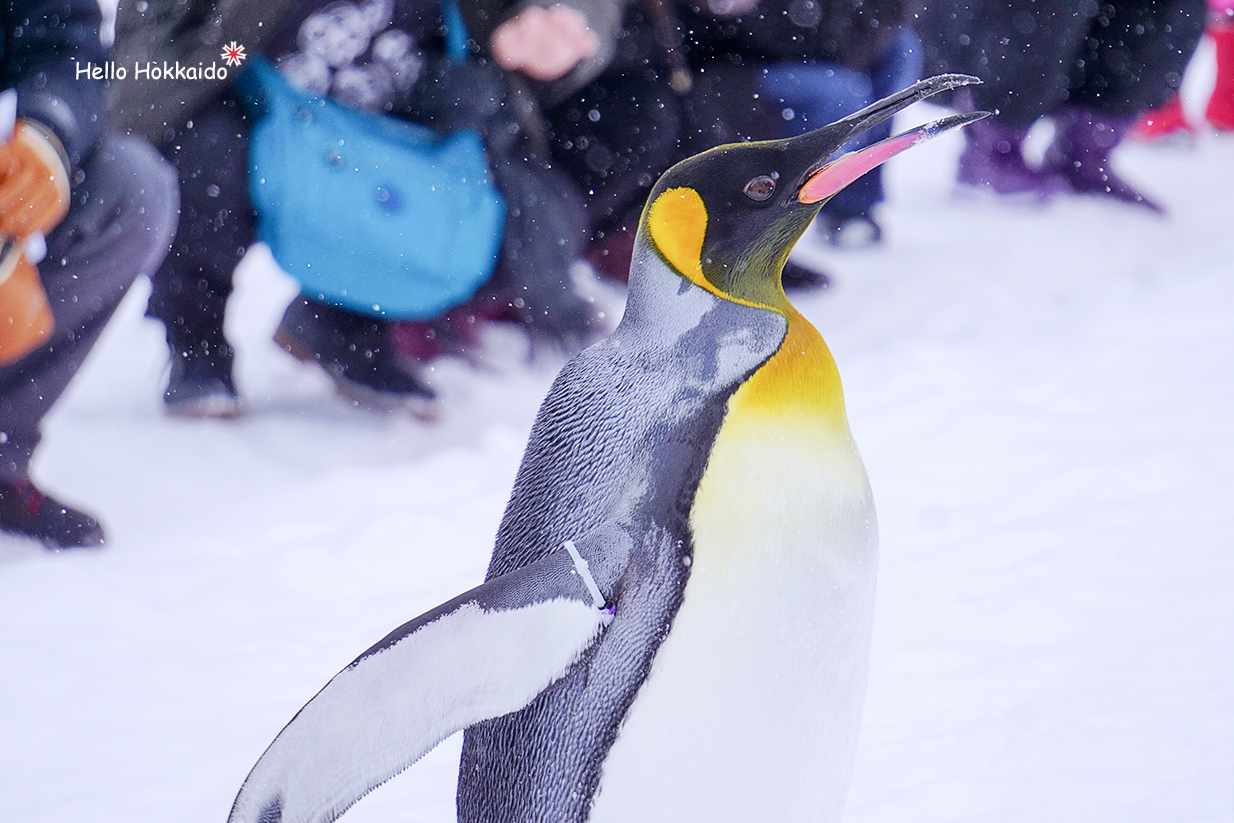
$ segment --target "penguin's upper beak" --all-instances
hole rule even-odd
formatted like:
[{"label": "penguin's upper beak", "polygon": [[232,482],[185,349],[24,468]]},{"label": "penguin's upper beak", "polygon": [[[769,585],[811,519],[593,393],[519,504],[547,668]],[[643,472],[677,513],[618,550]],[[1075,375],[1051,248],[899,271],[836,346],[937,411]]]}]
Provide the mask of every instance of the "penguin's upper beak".
[{"label": "penguin's upper beak", "polygon": [[980,78],[959,74],[946,74],[923,80],[827,127],[792,139],[794,150],[818,158],[803,175],[798,185],[797,200],[803,204],[815,204],[827,199],[867,172],[907,149],[940,133],[989,116],[991,112],[974,112],[946,117],[828,161],[835,149],[837,136],[841,146],[858,135],[882,123],[910,105],[938,93],[958,87],[980,83]]}]

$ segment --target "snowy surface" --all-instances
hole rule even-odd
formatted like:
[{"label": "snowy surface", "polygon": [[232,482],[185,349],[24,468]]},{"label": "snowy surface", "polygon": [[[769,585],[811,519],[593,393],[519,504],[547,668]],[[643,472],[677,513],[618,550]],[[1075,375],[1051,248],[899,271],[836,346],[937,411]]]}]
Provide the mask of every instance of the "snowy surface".
[{"label": "snowy surface", "polygon": [[[1125,146],[1120,167],[1170,207],[1169,219],[1098,201],[1076,200],[1033,211],[952,201],[949,184],[962,139],[951,134],[892,163],[884,249],[842,253],[803,243],[835,275],[833,290],[797,301],[830,342],[844,376],[852,426],[865,455],[880,511],[883,554],[870,690],[847,821],[1203,822],[1234,821],[1234,140],[1204,134],[1193,148]],[[166,356],[158,326],[140,317],[147,286],[139,283],[51,419],[34,469],[49,490],[102,514],[112,539],[105,551],[54,554],[15,539],[0,539],[0,820],[9,823],[222,823],[244,775],[283,724],[328,678],[391,628],[478,582],[537,405],[560,361],[528,358],[518,335],[491,333],[484,371],[446,362],[432,376],[447,398],[444,420],[433,426],[357,412],[332,395],[326,378],[277,351],[269,337],[294,289],[258,250],[245,261],[228,321],[249,414],[236,423],[171,421],[160,413]],[[457,737],[347,813],[350,821],[451,821]]]}]

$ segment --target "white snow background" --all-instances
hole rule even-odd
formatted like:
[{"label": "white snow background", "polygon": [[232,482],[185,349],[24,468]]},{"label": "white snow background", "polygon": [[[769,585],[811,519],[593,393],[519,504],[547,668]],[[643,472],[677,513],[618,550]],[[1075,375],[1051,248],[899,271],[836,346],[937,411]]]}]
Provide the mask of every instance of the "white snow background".
[{"label": "white snow background", "polygon": [[[951,200],[951,181],[962,138],[952,133],[891,163],[883,249],[838,254],[807,238],[798,253],[821,260],[836,276],[834,289],[796,301],[829,341],[844,376],[851,424],[869,468],[881,519],[882,562],[869,695],[847,820],[853,823],[926,821],[1185,823],[1234,820],[1234,136],[1202,135],[1193,148],[1124,146],[1117,164],[1170,208],[1169,218],[1090,199],[1071,199],[1037,211]],[[447,361],[432,376],[446,398],[444,421],[433,425],[357,412],[332,395],[327,379],[276,350],[269,337],[294,289],[259,249],[244,261],[227,321],[249,414],[238,423],[170,421],[160,409],[167,357],[159,326],[141,317],[148,285],[139,283],[47,424],[34,475],[48,490],[101,514],[111,536],[106,550],[53,554],[25,541],[0,538],[0,821],[7,823],[223,823],[242,779],[276,732],[331,676],[390,629],[479,582],[535,409],[561,361],[543,357],[529,366],[520,336],[501,329],[488,335],[484,371]],[[458,736],[348,812],[349,821],[452,821]],[[1201,106],[1212,70],[1206,43],[1188,80],[1188,106]],[[619,297],[603,291],[598,299],[619,314]],[[716,717],[718,732],[741,717]],[[919,106],[917,121],[940,112]]]}]

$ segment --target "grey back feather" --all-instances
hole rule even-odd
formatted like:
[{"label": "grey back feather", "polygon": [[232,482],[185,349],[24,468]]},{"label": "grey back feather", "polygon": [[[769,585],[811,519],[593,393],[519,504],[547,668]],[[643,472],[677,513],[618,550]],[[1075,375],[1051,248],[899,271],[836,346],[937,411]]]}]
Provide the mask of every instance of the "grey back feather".
[{"label": "grey back feather", "polygon": [[731,393],[781,346],[788,326],[783,315],[717,298],[670,270],[646,244],[640,244],[625,316],[614,333],[577,356],[560,372],[539,412],[499,532],[488,574],[490,579],[536,561],[571,539],[577,543],[616,616],[599,643],[565,676],[523,710],[473,726],[466,732],[459,781],[459,820],[468,823],[524,823],[586,820],[606,755],[682,600],[692,551],[688,513]]}]

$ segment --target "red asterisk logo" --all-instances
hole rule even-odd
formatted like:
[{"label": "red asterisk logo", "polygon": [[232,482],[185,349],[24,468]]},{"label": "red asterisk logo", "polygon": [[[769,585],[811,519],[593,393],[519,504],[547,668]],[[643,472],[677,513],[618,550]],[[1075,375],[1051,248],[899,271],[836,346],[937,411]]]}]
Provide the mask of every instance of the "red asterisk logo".
[{"label": "red asterisk logo", "polygon": [[230,66],[238,66],[246,57],[244,45],[239,45],[233,40],[230,44],[224,47],[221,57]]}]

